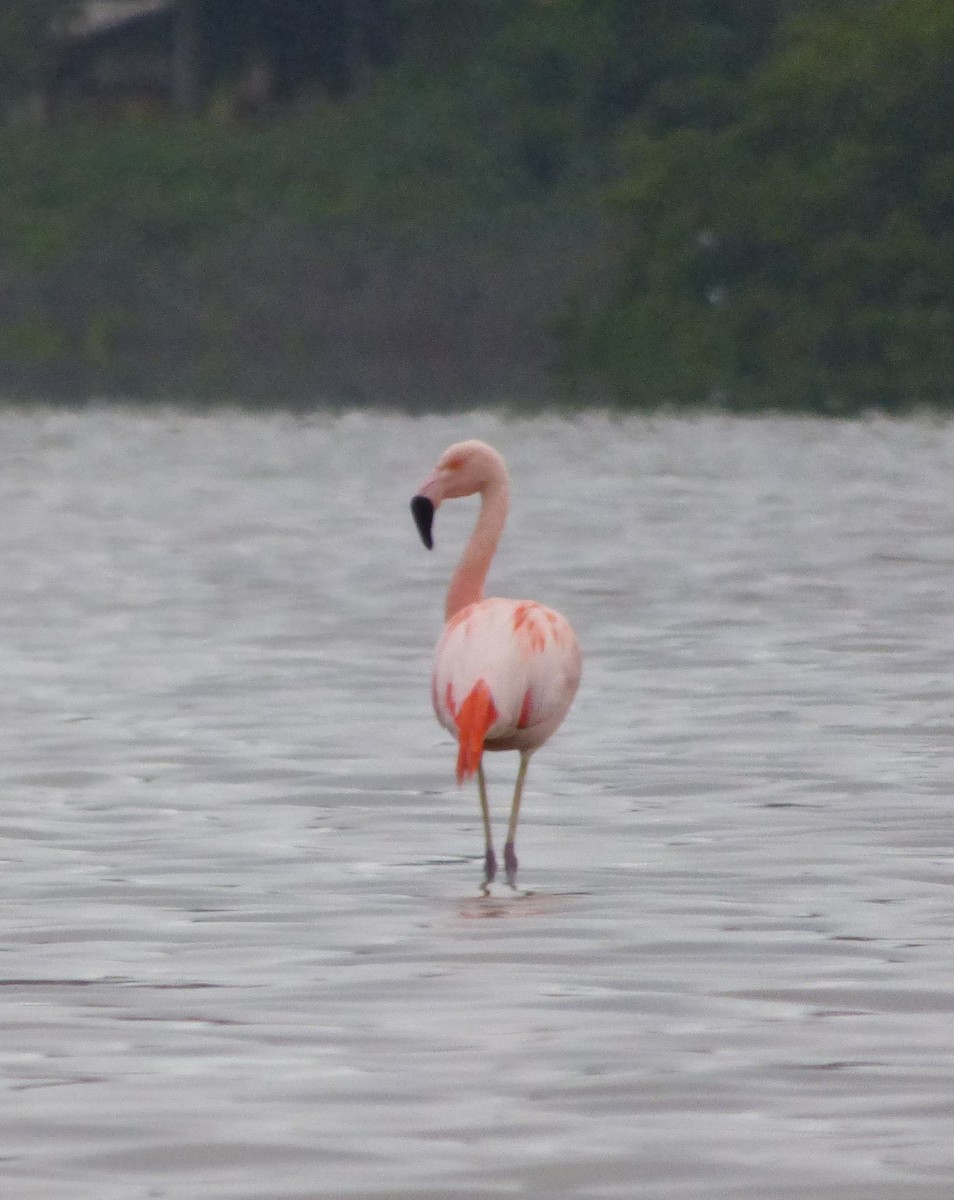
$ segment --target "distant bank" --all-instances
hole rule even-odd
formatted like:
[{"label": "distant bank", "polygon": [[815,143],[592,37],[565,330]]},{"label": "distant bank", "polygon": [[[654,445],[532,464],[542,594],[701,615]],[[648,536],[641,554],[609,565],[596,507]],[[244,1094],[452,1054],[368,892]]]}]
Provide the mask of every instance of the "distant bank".
[{"label": "distant bank", "polygon": [[232,231],[189,252],[137,254],[96,240],[85,250],[23,272],[9,272],[0,296],[0,395],[12,399],[50,398],[72,404],[103,398],[292,406],[390,404],[408,408],[454,407],[493,400],[533,404],[581,398],[582,392],[561,356],[560,325],[600,285],[606,238],[593,220],[562,215],[495,223],[412,227],[385,232],[328,222],[313,227],[283,222]]}]

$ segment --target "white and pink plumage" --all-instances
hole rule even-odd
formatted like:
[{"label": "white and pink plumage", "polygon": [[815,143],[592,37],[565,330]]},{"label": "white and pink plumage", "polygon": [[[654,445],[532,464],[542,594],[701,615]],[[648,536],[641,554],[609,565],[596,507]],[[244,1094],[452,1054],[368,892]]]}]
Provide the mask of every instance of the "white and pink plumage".
[{"label": "white and pink plumage", "polygon": [[446,450],[412,501],[412,511],[424,544],[432,548],[431,528],[435,511],[444,500],[480,494],[481,506],[476,526],[450,583],[445,609],[446,623],[435,653],[432,677],[432,699],[437,718],[458,740],[457,783],[477,774],[485,840],[485,882],[493,882],[496,867],[482,758],[484,750],[518,750],[520,759],[503,858],[509,884],[515,885],[517,861],[514,845],[522,792],[530,757],[562,723],[577,690],[581,669],[581,654],[575,634],[564,616],[533,601],[483,597],[484,583],[506,520],[509,504],[509,481],[503,458],[488,444],[474,440],[455,444]]}]

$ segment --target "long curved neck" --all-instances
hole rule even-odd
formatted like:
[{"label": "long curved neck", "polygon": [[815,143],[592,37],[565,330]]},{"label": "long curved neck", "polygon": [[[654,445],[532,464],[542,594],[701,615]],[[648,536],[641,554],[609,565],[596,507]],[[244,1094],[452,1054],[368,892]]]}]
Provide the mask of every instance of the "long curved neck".
[{"label": "long curved neck", "polygon": [[445,619],[449,619],[463,607],[482,599],[485,580],[504,527],[509,505],[509,488],[506,478],[493,480],[482,493],[480,511],[475,527],[450,583],[445,606]]}]

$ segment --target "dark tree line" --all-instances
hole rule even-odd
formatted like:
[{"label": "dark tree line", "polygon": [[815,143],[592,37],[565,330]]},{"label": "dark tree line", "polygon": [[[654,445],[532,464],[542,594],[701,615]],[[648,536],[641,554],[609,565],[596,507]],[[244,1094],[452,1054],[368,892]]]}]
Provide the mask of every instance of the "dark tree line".
[{"label": "dark tree line", "polygon": [[[398,14],[394,0],[177,0],[168,12],[147,16],[154,24],[161,21],[168,31],[174,75],[174,90],[181,107],[199,112],[204,90],[243,69],[251,59],[266,59],[272,67],[277,102],[291,100],[304,85],[317,81],[334,97],[352,93],[364,73],[391,63],[397,50]],[[0,7],[0,105],[7,107],[37,86],[53,68],[65,42],[64,33],[70,17],[81,18],[84,7],[80,0],[2,0]]]},{"label": "dark tree line", "polygon": [[715,133],[683,124],[660,136],[638,124],[632,127],[626,178],[615,189],[615,208],[628,237],[616,295],[582,334],[592,361],[626,395],[639,402],[696,402],[711,397],[743,407],[772,402],[842,411],[954,404],[954,8],[945,0],[884,0],[798,14],[740,93],[733,118]]},{"label": "dark tree line", "polygon": [[[562,327],[569,372],[605,381],[630,404],[719,402],[741,408],[772,404],[837,411],[954,404],[954,5],[948,0],[506,0],[179,0],[180,92],[201,115],[210,80],[236,78],[263,49],[273,68],[274,124],[222,135],[200,120],[179,131],[104,131],[68,143],[13,140],[0,158],[0,239],[32,259],[50,258],[93,229],[108,243],[194,244],[221,236],[237,221],[267,221],[272,214],[363,213],[433,228],[435,219],[482,207],[498,222],[509,204],[531,212],[603,209],[612,222],[610,284],[572,304]],[[50,28],[70,9],[67,0],[4,0],[0,7],[0,101],[34,87],[47,61]],[[340,107],[333,121],[323,106],[309,128],[283,121],[284,105],[316,82]],[[189,101],[189,62],[201,61],[204,74]],[[129,183],[116,189],[115,144]]]}]

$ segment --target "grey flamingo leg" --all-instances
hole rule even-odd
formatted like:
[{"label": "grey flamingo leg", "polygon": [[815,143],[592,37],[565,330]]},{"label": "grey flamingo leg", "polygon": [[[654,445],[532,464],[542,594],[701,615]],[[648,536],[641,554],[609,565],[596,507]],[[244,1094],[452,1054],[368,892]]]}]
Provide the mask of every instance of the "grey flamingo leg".
[{"label": "grey flamingo leg", "polygon": [[524,782],[530,759],[530,752],[521,751],[520,761],[511,808],[507,837],[504,849],[504,860],[508,884],[512,887],[516,887],[516,878],[518,862],[515,850],[515,839]]},{"label": "grey flamingo leg", "polygon": [[496,877],[497,864],[492,842],[492,835],[485,777],[481,760],[477,771],[479,794],[485,841],[485,885],[492,883]]}]

